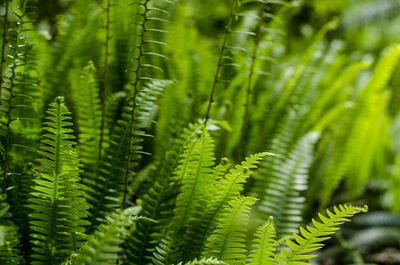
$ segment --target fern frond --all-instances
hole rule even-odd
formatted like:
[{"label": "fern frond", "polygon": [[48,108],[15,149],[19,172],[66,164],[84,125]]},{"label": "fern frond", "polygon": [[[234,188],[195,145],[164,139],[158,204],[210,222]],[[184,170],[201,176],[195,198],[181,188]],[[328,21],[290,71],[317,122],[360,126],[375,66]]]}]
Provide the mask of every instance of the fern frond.
[{"label": "fern frond", "polygon": [[70,113],[64,103],[63,98],[57,98],[48,108],[41,147],[38,153],[43,157],[37,160],[41,165],[35,167],[38,173],[33,180],[34,184],[32,188],[31,196],[28,201],[31,212],[29,215],[31,232],[31,244],[33,245],[32,264],[38,265],[59,263],[69,256],[73,251],[77,251],[84,236],[84,228],[86,215],[87,205],[84,199],[84,195],[83,188],[79,182],[80,181],[77,155],[74,147],[75,143],[72,129],[68,128],[73,124],[69,120],[71,119]]},{"label": "fern frond", "polygon": [[[346,173],[352,168],[351,163],[358,160],[361,154],[365,154],[364,160],[369,162],[371,151],[367,149],[372,147],[370,138],[368,138],[368,134],[371,124],[370,120],[376,112],[376,108],[380,105],[374,101],[382,100],[382,93],[390,79],[390,77],[400,57],[400,49],[396,46],[391,46],[380,59],[375,67],[373,77],[358,94],[353,108],[349,109],[343,117],[333,135],[335,139],[332,143],[332,154],[329,156],[326,167],[322,173],[322,182],[321,207],[327,206],[334,191],[337,189]],[[368,164],[356,170],[356,176],[352,175],[347,180],[349,185],[354,185],[351,189],[354,194],[354,189],[360,188],[354,181],[364,182],[368,175],[370,168],[370,164]],[[365,174],[359,176],[358,171]],[[368,143],[367,147],[364,143]]]},{"label": "fern frond", "polygon": [[10,207],[5,201],[6,195],[0,193],[0,264],[21,264],[22,260],[23,260],[19,249],[19,242],[20,242],[18,233],[17,228],[14,224],[10,219],[11,215],[8,211]]},{"label": "fern frond", "polygon": [[84,170],[82,178],[84,182],[86,178],[95,173],[97,167],[99,148],[101,120],[100,119],[101,115],[100,106],[100,100],[98,95],[98,91],[96,71],[95,65],[91,62],[82,70],[81,77],[81,82],[79,83],[79,87],[75,88],[77,91],[76,106],[77,104],[77,121],[79,129],[79,150],[80,160],[84,166]]},{"label": "fern frond", "polygon": [[9,0],[5,0],[5,12],[3,25],[2,40],[1,50],[0,65],[0,103],[1,105],[2,95],[2,90],[4,79],[3,80],[3,75],[5,67],[5,63],[6,53],[5,54],[7,41],[8,28],[9,20],[8,22],[10,8],[9,7]]},{"label": "fern frond", "polygon": [[185,257],[192,258],[199,256],[202,251],[203,251],[207,238],[215,228],[217,224],[217,221],[228,205],[229,201],[236,197],[238,197],[243,190],[245,184],[251,173],[251,169],[256,169],[259,162],[266,156],[271,154],[265,153],[259,153],[248,157],[239,165],[237,165],[226,174],[225,173],[226,168],[222,177],[216,179],[214,187],[210,191],[207,199],[209,202],[203,213],[192,220],[189,221],[189,227],[184,238],[183,246],[185,250]]},{"label": "fern frond", "polygon": [[132,178],[135,174],[134,170],[141,158],[144,138],[149,136],[145,131],[149,123],[148,119],[154,116],[154,106],[156,101],[167,83],[160,81],[155,81],[142,89],[138,96],[137,103],[139,104],[135,113],[136,126],[132,132],[132,121],[131,117],[133,109],[132,105],[125,106],[121,117],[113,131],[113,135],[108,138],[107,147],[100,163],[96,178],[92,179],[87,185],[88,189],[87,194],[87,199],[90,205],[90,211],[89,209],[91,224],[89,231],[90,231],[104,220],[107,215],[123,205],[123,202],[127,200],[128,188]]},{"label": "fern frond", "polygon": [[[204,258],[200,259],[195,259],[191,261],[184,263],[186,265],[224,265],[228,263],[226,263],[218,260],[214,258]],[[183,265],[183,263],[182,262],[177,265]]]},{"label": "fern frond", "polygon": [[152,262],[156,265],[165,265],[177,263],[174,261],[179,259],[178,255],[180,254],[175,244],[175,240],[168,235],[167,236],[161,239],[159,244],[157,245],[153,254]]},{"label": "fern frond", "polygon": [[[128,239],[127,251],[126,255],[128,264],[144,264],[151,261],[153,253],[157,244],[164,235],[164,232],[173,215],[173,208],[174,210],[176,196],[179,191],[179,188],[173,175],[173,170],[178,162],[179,156],[183,151],[186,145],[196,140],[201,132],[202,126],[200,123],[194,125],[189,125],[189,128],[185,128],[182,134],[167,152],[161,162],[152,173],[160,175],[150,189],[146,192],[142,198],[142,205],[143,209],[141,215],[158,221],[157,224],[149,222],[144,222],[138,221],[137,228]],[[166,243],[158,246],[158,249],[161,249],[169,244]],[[164,253],[168,252],[164,248]],[[161,256],[157,256],[162,260]],[[165,242],[169,242],[167,239]]]},{"label": "fern frond", "polygon": [[207,240],[205,250],[201,255],[205,257],[214,257],[220,260],[229,262],[244,261],[246,257],[246,239],[245,237],[249,220],[248,214],[250,210],[250,206],[257,200],[251,197],[237,197],[229,202],[230,207],[219,218],[217,227]]},{"label": "fern frond", "polygon": [[52,46],[44,46],[42,52],[41,57],[45,62],[45,66],[42,70],[41,68],[44,88],[42,97],[46,106],[51,101],[57,96],[63,96],[69,99],[71,95],[71,78],[64,78],[74,73],[78,79],[80,69],[87,65],[89,61],[93,61],[101,73],[100,63],[101,45],[102,41],[98,32],[102,11],[97,2],[87,1],[79,1],[71,8],[70,15],[60,21],[59,33]]},{"label": "fern frond", "polygon": [[[308,187],[308,169],[311,163],[314,145],[319,136],[319,133],[309,133],[302,138],[296,145],[293,150],[286,158],[276,157],[270,157],[263,161],[254,189],[260,198],[260,202],[257,206],[260,216],[273,216],[276,222],[276,226],[277,232],[280,237],[288,235],[295,231],[302,220],[302,212],[304,205],[305,198],[300,193]],[[264,190],[258,190],[264,186],[262,182],[266,182],[266,186]]]},{"label": "fern frond", "polygon": [[189,144],[186,149],[175,172],[176,179],[181,179],[182,184],[180,191],[181,191],[176,200],[176,207],[174,211],[175,216],[171,228],[178,231],[185,227],[200,202],[213,186],[213,172],[212,168],[215,160],[213,152],[214,146],[211,137],[207,131],[204,128],[199,139]]},{"label": "fern frond", "polygon": [[141,217],[137,217],[140,207],[132,207],[121,211],[118,213],[113,213],[107,217],[107,223],[100,225],[98,230],[94,232],[94,236],[90,237],[86,245],[84,245],[72,264],[87,265],[107,265],[116,264],[119,257],[119,253],[123,250],[121,245],[122,245],[131,228],[137,220],[141,219]]},{"label": "fern frond", "polygon": [[[179,183],[180,187],[176,200],[176,205],[174,209],[174,215],[168,227],[165,238],[168,238],[169,244],[168,250],[173,252],[164,254],[171,259],[172,263],[176,263],[182,260],[180,256],[183,254],[181,246],[182,242],[182,238],[191,218],[195,219],[198,215],[202,213],[207,203],[205,199],[207,194],[212,187],[213,183],[214,172],[213,167],[215,162],[214,151],[214,144],[207,130],[203,126],[197,138],[185,146],[185,150],[181,156],[179,163],[174,172],[174,180]],[[156,255],[161,255],[158,251],[156,247]],[[157,248],[164,252],[161,248]]]},{"label": "fern frond", "polygon": [[339,229],[337,226],[349,220],[349,218],[358,213],[367,211],[368,209],[365,205],[363,208],[349,205],[339,205],[338,207],[334,207],[334,212],[327,210],[327,216],[319,214],[320,221],[312,220],[314,227],[308,226],[306,228],[300,227],[300,235],[294,234],[295,240],[286,239],[287,244],[291,250],[282,250],[280,256],[276,256],[276,260],[282,264],[293,265],[309,265],[309,263],[304,262],[304,261],[316,256],[311,254],[310,253],[323,247],[324,246],[321,242],[326,240]]},{"label": "fern frond", "polygon": [[277,243],[275,239],[276,235],[273,218],[271,216],[267,221],[267,222],[258,228],[255,234],[255,238],[252,244],[252,249],[247,259],[246,264],[251,265],[269,265],[278,264],[274,260],[274,253],[276,249]]},{"label": "fern frond", "polygon": [[[28,6],[28,0],[18,1],[17,7],[14,13],[17,19],[17,28],[9,30],[5,36],[7,42],[10,50],[3,52],[2,56],[7,55],[7,59],[3,64],[7,64],[6,69],[3,69],[0,77],[2,85],[0,87],[2,96],[0,96],[0,112],[1,116],[0,123],[0,140],[4,149],[4,154],[0,159],[3,170],[2,185],[3,193],[11,185],[6,183],[8,174],[13,177],[10,173],[15,173],[18,166],[15,160],[19,156],[12,152],[19,153],[29,154],[29,148],[35,144],[31,140],[36,140],[38,133],[38,128],[34,128],[39,122],[34,104],[36,100],[34,94],[38,92],[37,87],[37,81],[32,75],[36,74],[35,64],[32,57],[32,46],[26,39],[26,31],[30,30],[30,24],[26,9],[34,7]],[[27,144],[26,150],[24,150],[25,144]],[[21,146],[17,150],[16,146]],[[6,21],[5,25],[10,22]]]},{"label": "fern frond", "polygon": [[[242,66],[241,63],[237,63],[236,57],[235,55],[239,52],[249,53],[244,47],[248,45],[241,45],[232,40],[232,36],[237,35],[247,38],[251,37],[256,44],[253,50],[250,54],[251,59],[250,68],[248,79],[249,83],[247,87],[245,106],[245,113],[249,102],[247,95],[250,96],[250,92],[255,68],[255,60],[256,58],[261,30],[261,26],[263,23],[262,17],[263,9],[269,9],[271,4],[283,4],[285,1],[275,1],[271,2],[265,1],[250,1],[232,0],[229,19],[226,25],[224,39],[219,53],[219,57],[213,83],[211,87],[205,119],[205,126],[210,118],[212,104],[215,100],[215,95],[218,85],[229,82],[233,73],[238,72],[238,69]],[[252,16],[255,16],[259,22],[259,27],[256,27],[255,31],[247,29],[243,30],[237,30],[235,27],[236,21],[240,17],[245,17],[248,10],[259,11],[259,14]]]}]

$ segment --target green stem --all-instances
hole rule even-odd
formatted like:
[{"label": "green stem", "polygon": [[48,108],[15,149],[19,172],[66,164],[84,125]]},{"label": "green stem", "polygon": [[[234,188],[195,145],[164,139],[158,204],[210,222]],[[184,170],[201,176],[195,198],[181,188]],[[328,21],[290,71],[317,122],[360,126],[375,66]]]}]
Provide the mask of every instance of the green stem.
[{"label": "green stem", "polygon": [[0,69],[0,104],[1,106],[2,91],[4,63],[5,59],[5,49],[7,40],[8,24],[9,3],[9,0],[6,0],[5,12],[3,26],[3,34],[1,50]]},{"label": "green stem", "polygon": [[108,92],[108,82],[109,62],[108,64],[109,56],[109,50],[110,28],[110,16],[111,0],[107,0],[106,17],[106,36],[105,47],[104,68],[104,83],[102,103],[102,114],[101,123],[100,134],[99,147],[98,154],[99,160],[101,160],[102,152],[102,148],[104,137],[105,115],[106,108],[106,104]]},{"label": "green stem", "polygon": [[144,44],[144,35],[146,31],[146,27],[148,7],[147,6],[150,0],[145,0],[143,4],[144,8],[145,8],[143,18],[144,16],[144,20],[141,26],[142,26],[142,30],[139,36],[140,42],[137,48],[139,52],[137,59],[137,67],[135,71],[135,77],[133,85],[132,106],[130,126],[130,134],[128,148],[128,153],[125,170],[124,183],[124,191],[122,205],[124,209],[127,207],[126,203],[127,199],[128,187],[128,180],[130,168],[130,162],[132,154],[132,148],[134,132],[135,116],[137,107],[137,103],[136,101],[139,87],[140,77],[140,72],[142,65],[142,61],[143,53],[142,49]]},{"label": "green stem", "polygon": [[246,99],[244,105],[244,112],[242,120],[241,137],[240,143],[238,148],[237,157],[238,161],[239,161],[243,158],[245,145],[246,141],[247,131],[248,125],[247,127],[248,112],[249,104],[252,91],[253,81],[254,75],[257,56],[258,49],[260,42],[260,34],[262,22],[262,21],[261,17],[260,20],[257,26],[256,34],[256,38],[252,55],[249,76],[248,74],[248,79],[246,93]]},{"label": "green stem", "polygon": [[206,126],[210,117],[211,109],[212,108],[212,104],[214,101],[214,97],[217,83],[218,83],[220,72],[222,68],[222,64],[229,36],[231,32],[231,28],[233,23],[233,20],[237,3],[237,0],[233,0],[232,4],[230,17],[227,25],[223,42],[219,57],[219,59],[215,76],[210,95],[209,100],[208,106],[205,118],[204,125]]}]

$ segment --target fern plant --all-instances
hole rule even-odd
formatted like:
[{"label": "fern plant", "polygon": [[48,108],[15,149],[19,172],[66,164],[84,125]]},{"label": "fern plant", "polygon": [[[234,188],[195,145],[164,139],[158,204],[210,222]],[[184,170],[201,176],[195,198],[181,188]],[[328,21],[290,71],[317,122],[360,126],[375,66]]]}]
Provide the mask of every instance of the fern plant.
[{"label": "fern plant", "polygon": [[[328,5],[314,1],[284,0],[232,0],[226,1],[150,0],[52,1],[57,13],[50,14],[49,1],[25,0],[1,1],[0,40],[0,264],[28,265],[33,264],[153,264],[158,265],[189,264],[307,265],[344,221],[368,209],[353,205],[368,204],[373,210],[391,209],[398,211],[397,201],[399,185],[399,144],[396,139],[400,117],[398,110],[398,70],[399,48],[395,41],[380,38],[373,27],[368,27],[360,36],[348,23],[348,11],[342,0],[334,2],[335,18],[325,9]],[[339,233],[331,244],[350,252],[361,265],[366,254],[354,241]],[[374,37],[380,40],[375,46],[367,45]],[[367,229],[358,231],[361,235],[375,232]]]}]

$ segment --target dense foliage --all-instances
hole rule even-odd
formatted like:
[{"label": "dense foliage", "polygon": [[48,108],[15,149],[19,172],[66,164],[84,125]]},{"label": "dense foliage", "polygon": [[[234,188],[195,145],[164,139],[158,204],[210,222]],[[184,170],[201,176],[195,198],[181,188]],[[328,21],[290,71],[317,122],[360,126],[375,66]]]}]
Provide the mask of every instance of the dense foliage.
[{"label": "dense foliage", "polygon": [[[331,1],[265,0],[89,0],[69,1],[3,0],[1,6],[0,104],[0,264],[64,265],[71,264],[213,264],[282,265],[333,264],[366,264],[363,259],[381,264],[392,264],[385,257],[370,255],[388,247],[399,249],[400,148],[400,113],[399,70],[400,46],[396,45],[397,39],[400,5],[397,0],[374,1],[340,0]],[[337,233],[338,227],[355,215],[368,210],[368,204],[371,212],[356,216],[353,223]],[[331,236],[335,237],[326,251],[320,250]],[[400,261],[393,255],[393,265]]]}]

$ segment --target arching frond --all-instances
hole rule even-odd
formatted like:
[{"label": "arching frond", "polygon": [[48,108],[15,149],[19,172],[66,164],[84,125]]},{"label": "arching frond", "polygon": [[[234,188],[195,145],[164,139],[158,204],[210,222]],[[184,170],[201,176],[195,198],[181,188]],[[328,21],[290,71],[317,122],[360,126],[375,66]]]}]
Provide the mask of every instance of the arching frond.
[{"label": "arching frond", "polygon": [[261,182],[266,182],[266,186],[265,190],[261,190],[256,193],[260,197],[260,201],[257,206],[258,214],[262,216],[273,216],[276,222],[276,226],[277,232],[280,237],[289,235],[296,230],[302,219],[302,211],[304,207],[305,198],[300,194],[308,187],[308,170],[311,164],[314,145],[319,136],[318,133],[310,133],[306,135],[297,143],[292,152],[285,157],[269,157],[262,162],[255,189],[259,189],[263,186]]},{"label": "arching frond", "polygon": [[287,244],[291,250],[281,250],[281,256],[276,256],[276,258],[281,264],[296,265],[308,265],[310,264],[304,261],[316,256],[310,253],[323,247],[324,246],[321,242],[326,240],[340,228],[336,226],[350,220],[347,219],[358,213],[367,211],[367,207],[365,205],[363,208],[349,205],[339,205],[339,207],[335,207],[333,212],[327,210],[327,217],[319,213],[320,222],[313,219],[313,223],[314,227],[308,226],[306,228],[300,227],[300,235],[294,234],[295,240],[286,239]]}]

